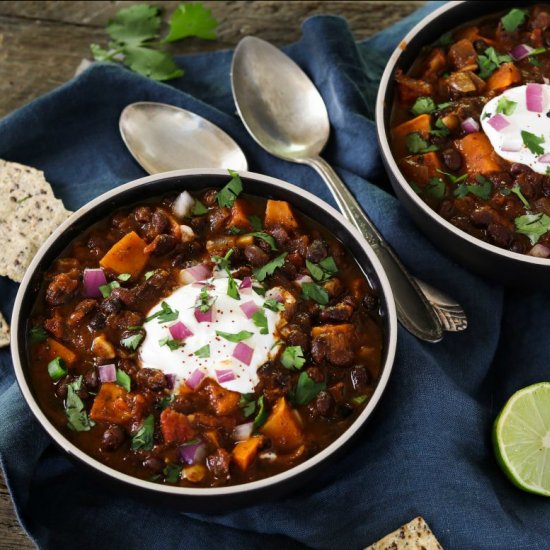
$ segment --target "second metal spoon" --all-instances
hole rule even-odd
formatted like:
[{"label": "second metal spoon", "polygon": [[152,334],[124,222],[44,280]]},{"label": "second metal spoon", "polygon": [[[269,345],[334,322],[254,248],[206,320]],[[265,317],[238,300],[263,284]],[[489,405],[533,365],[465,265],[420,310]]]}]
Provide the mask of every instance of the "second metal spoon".
[{"label": "second metal spoon", "polygon": [[[290,161],[309,165],[316,170],[328,186],[343,215],[357,228],[373,248],[383,266],[393,291],[399,320],[407,330],[422,340],[436,342],[442,339],[446,316],[431,305],[419,286],[429,290],[428,286],[409,275],[400,261],[362,209],[352,194],[333,169],[320,155],[329,138],[330,124],[325,104],[317,89],[300,67],[281,51],[267,42],[249,35],[241,40],[234,53],[231,72],[232,90],[237,109],[246,128],[259,145],[275,156]],[[465,328],[466,319],[463,315],[463,324],[459,329]]]}]

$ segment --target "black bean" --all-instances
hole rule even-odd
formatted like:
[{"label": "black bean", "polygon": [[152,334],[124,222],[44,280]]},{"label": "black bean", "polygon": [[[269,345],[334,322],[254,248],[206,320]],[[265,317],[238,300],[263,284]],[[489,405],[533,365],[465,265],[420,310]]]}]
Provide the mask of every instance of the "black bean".
[{"label": "black bean", "polygon": [[104,328],[106,323],[106,319],[105,317],[102,313],[98,313],[92,317],[88,323],[88,326],[93,330],[99,330]]},{"label": "black bean", "polygon": [[141,368],[137,373],[136,377],[137,381],[141,386],[156,392],[161,391],[165,389],[167,385],[166,378],[164,374],[161,370],[157,369],[147,368]]},{"label": "black bean", "polygon": [[[123,302],[118,298],[111,293],[111,296],[103,301],[100,306],[101,311],[108,315],[113,313],[117,313],[121,310],[123,306]],[[113,289],[116,290],[118,289]]]},{"label": "black bean", "polygon": [[93,392],[97,391],[99,386],[99,382],[97,372],[95,368],[90,368],[84,376],[84,381],[85,385],[88,390]]},{"label": "black bean", "polygon": [[461,169],[462,163],[462,158],[460,154],[456,149],[452,148],[447,148],[442,152],[443,160],[448,169],[452,171],[457,171]]},{"label": "black bean", "polygon": [[170,228],[170,222],[168,218],[162,211],[156,210],[152,215],[150,225],[152,231],[157,235],[164,233],[168,233]]},{"label": "black bean", "polygon": [[510,173],[515,176],[526,172],[529,171],[529,167],[523,164],[517,163],[512,163],[511,167],[510,168]]},{"label": "black bean", "polygon": [[214,206],[216,202],[217,196],[217,191],[213,190],[210,190],[204,193],[202,201],[206,206]]},{"label": "black bean", "polygon": [[113,451],[120,447],[120,445],[125,441],[126,435],[124,429],[117,425],[112,425],[107,428],[103,434],[101,442],[101,449],[105,451]]},{"label": "black bean", "polygon": [[487,229],[489,235],[497,246],[508,248],[509,245],[513,237],[513,231],[507,227],[501,224],[490,224]]},{"label": "black bean", "polygon": [[256,245],[248,245],[244,250],[244,254],[246,258],[251,264],[255,266],[259,266],[263,265],[269,261],[269,255]]},{"label": "black bean", "polygon": [[453,201],[449,200],[443,200],[439,208],[439,214],[446,219],[450,218],[454,215],[455,211],[455,207]]},{"label": "black bean", "polygon": [[344,419],[348,417],[352,414],[354,410],[353,407],[346,403],[341,403],[337,405],[336,410],[337,415],[341,418]]},{"label": "black bean", "polygon": [[156,236],[154,240],[155,247],[151,254],[154,256],[161,256],[166,254],[172,250],[177,244],[177,239],[173,235],[167,234],[161,234]]},{"label": "black bean", "polygon": [[479,39],[475,41],[473,45],[477,53],[482,53],[487,49],[487,45],[485,41],[480,39]]},{"label": "black bean", "polygon": [[280,247],[284,246],[288,242],[289,238],[288,232],[284,228],[280,226],[276,226],[266,231],[271,234],[275,239],[277,243]]},{"label": "black bean", "polygon": [[135,219],[140,223],[149,223],[151,220],[151,215],[152,215],[150,207],[142,206],[135,208],[134,215]]},{"label": "black bean", "polygon": [[159,458],[150,456],[142,462],[143,467],[147,468],[152,472],[156,474],[160,474],[163,470],[166,464]]},{"label": "black bean", "polygon": [[300,327],[296,325],[289,325],[289,332],[286,337],[286,341],[288,345],[293,346],[300,346],[306,352],[309,348],[309,336],[307,333],[300,329]]},{"label": "black bean", "polygon": [[547,28],[543,33],[543,39],[545,46],[549,47],[550,45],[550,28]]},{"label": "black bean", "polygon": [[315,405],[316,409],[320,415],[325,416],[329,416],[332,414],[334,407],[334,400],[331,394],[327,391],[321,390],[317,396],[315,401]]},{"label": "black bean", "polygon": [[327,257],[328,254],[327,249],[323,241],[319,239],[314,239],[307,248],[306,257],[309,261],[316,263]]}]

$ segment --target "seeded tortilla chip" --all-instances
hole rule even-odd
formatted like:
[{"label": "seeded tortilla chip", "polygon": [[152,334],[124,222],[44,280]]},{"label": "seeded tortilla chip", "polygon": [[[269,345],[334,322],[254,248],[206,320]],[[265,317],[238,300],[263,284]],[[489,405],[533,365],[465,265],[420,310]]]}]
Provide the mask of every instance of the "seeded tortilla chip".
[{"label": "seeded tortilla chip", "polygon": [[5,275],[17,282],[21,281],[26,269],[40,246],[49,236],[70,214],[64,207],[60,200],[56,199],[50,186],[41,171],[15,163],[0,160],[0,195],[3,199],[0,203],[0,243],[0,275]]},{"label": "seeded tortilla chip", "polygon": [[8,346],[10,342],[9,326],[5,319],[4,318],[0,312],[0,348]]},{"label": "seeded tortilla chip", "polygon": [[419,516],[377,542],[364,549],[367,550],[444,550],[435,537],[424,519]]}]

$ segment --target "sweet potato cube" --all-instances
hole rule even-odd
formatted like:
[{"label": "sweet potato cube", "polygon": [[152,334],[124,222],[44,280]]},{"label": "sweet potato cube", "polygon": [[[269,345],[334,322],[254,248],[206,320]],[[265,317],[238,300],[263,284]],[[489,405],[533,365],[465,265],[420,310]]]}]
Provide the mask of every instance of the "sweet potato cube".
[{"label": "sweet potato cube", "polygon": [[167,443],[178,442],[182,443],[191,439],[195,436],[195,432],[190,423],[186,415],[169,408],[165,408],[160,415],[160,425],[164,440]]},{"label": "sweet potato cube", "polygon": [[288,452],[300,446],[304,440],[304,435],[298,419],[293,410],[284,397],[280,397],[274,406],[267,420],[260,430],[262,434],[271,439],[273,445],[276,449],[284,452]]},{"label": "sweet potato cube", "polygon": [[355,356],[355,350],[357,338],[355,332],[355,328],[353,324],[345,323],[347,324],[328,324],[321,326],[314,327],[311,332],[312,338],[312,347],[311,351],[313,359],[320,364],[324,361],[328,361],[335,366],[340,367],[345,367],[351,364]]},{"label": "sweet potato cube", "polygon": [[487,86],[486,91],[490,91],[501,92],[514,85],[522,82],[522,77],[520,71],[512,62],[502,64],[487,80]]},{"label": "sweet potato cube", "polygon": [[501,169],[497,156],[489,140],[485,134],[481,132],[467,134],[464,138],[455,141],[455,145],[462,155],[464,159],[467,168],[467,172],[472,174],[488,174],[500,171]]},{"label": "sweet potato cube", "polygon": [[226,416],[231,414],[236,410],[237,410],[240,398],[240,393],[225,389],[213,380],[208,380],[205,385],[205,389],[208,394],[210,405],[218,416]]},{"label": "sweet potato cube", "polygon": [[132,411],[129,403],[127,399],[128,393],[124,388],[114,383],[103,383],[99,391],[94,400],[90,413],[90,418],[95,421],[118,424],[127,424],[132,418]]},{"label": "sweet potato cube", "polygon": [[254,460],[257,454],[259,448],[263,441],[263,438],[258,436],[253,436],[236,444],[232,452],[232,458],[234,463],[243,471],[247,470],[250,465]]},{"label": "sweet potato cube", "polygon": [[76,354],[64,345],[51,338],[47,338],[40,346],[37,351],[39,357],[45,359],[43,360],[49,362],[57,357],[61,357],[66,366],[70,367],[74,364],[77,358]]},{"label": "sweet potato cube", "polygon": [[230,227],[236,227],[243,230],[248,231],[252,231],[252,226],[248,218],[248,210],[246,201],[241,199],[237,199],[234,203],[231,209],[231,216],[228,225]]},{"label": "sweet potato cube", "polygon": [[298,227],[298,223],[288,202],[284,201],[268,200],[267,202],[264,223],[265,227],[271,227],[279,225],[287,229],[295,229]]},{"label": "sweet potato cube", "polygon": [[424,154],[407,156],[398,161],[398,165],[408,182],[413,182],[422,188],[426,186],[432,177],[441,177],[441,173],[437,170],[442,170],[442,164],[436,152],[429,152]]},{"label": "sweet potato cube", "polygon": [[116,243],[111,248],[103,257],[100,261],[100,265],[104,268],[109,269],[118,274],[128,273],[133,277],[137,277],[147,263],[149,256],[144,250],[147,244],[136,232],[132,231],[124,236]]}]

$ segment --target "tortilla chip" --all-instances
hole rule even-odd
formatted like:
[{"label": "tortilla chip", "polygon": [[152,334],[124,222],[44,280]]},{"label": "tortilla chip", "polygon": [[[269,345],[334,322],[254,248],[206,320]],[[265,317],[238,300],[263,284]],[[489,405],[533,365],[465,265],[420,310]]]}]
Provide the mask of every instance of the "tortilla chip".
[{"label": "tortilla chip", "polygon": [[0,241],[3,245],[0,249],[0,275],[5,275],[17,282],[21,281],[26,269],[40,246],[49,236],[70,214],[64,207],[60,200],[56,199],[50,186],[41,171],[15,163],[0,160],[0,195],[4,198],[0,205]]},{"label": "tortilla chip", "polygon": [[8,324],[0,312],[0,348],[8,346],[10,343],[10,333]]},{"label": "tortilla chip", "polygon": [[365,548],[365,550],[444,550],[435,537],[424,519],[419,516],[377,542]]}]

